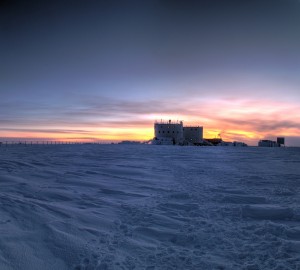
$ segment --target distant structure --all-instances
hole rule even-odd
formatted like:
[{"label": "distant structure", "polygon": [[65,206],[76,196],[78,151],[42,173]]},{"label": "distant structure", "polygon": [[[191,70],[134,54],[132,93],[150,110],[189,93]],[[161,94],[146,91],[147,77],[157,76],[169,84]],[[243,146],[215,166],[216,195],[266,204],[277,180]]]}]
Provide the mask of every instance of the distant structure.
[{"label": "distant structure", "polygon": [[220,138],[214,138],[210,139],[205,139],[205,141],[209,143],[209,144],[213,146],[217,146],[221,144],[222,143],[223,143],[222,139]]},{"label": "distant structure", "polygon": [[240,147],[244,147],[248,146],[246,143],[242,142],[238,142],[236,141],[232,142],[228,142],[222,141],[222,142],[217,145],[220,146],[227,146]]},{"label": "distant structure", "polygon": [[141,144],[141,142],[139,141],[134,141],[124,140],[126,141],[122,141],[117,144],[132,144],[130,145],[135,144]]},{"label": "distant structure", "polygon": [[222,140],[222,138],[215,138],[211,139],[205,139],[206,142],[213,146],[225,146],[240,147],[244,147],[249,146],[246,143],[242,142],[236,142],[238,141],[231,142],[227,142]]},{"label": "distant structure", "polygon": [[277,143],[279,146],[283,146],[281,145],[285,146],[285,138],[283,137],[277,137]]},{"label": "distant structure", "polygon": [[278,136],[277,141],[267,140],[261,140],[258,142],[258,146],[261,147],[280,147],[285,145],[285,138],[283,137],[279,137]]},{"label": "distant structure", "polygon": [[203,139],[203,127],[197,126],[189,126],[187,127],[183,127],[183,134],[185,141],[191,144],[197,145],[198,144],[202,143]]},{"label": "distant structure", "polygon": [[203,126],[183,126],[183,122],[181,121],[172,122],[171,120],[166,121],[160,120],[162,121],[155,121],[154,126],[154,138],[146,143],[158,145],[185,145],[208,146],[231,146],[244,147],[248,145],[241,142],[226,142],[222,140],[220,133],[218,138],[208,139],[203,139]]},{"label": "distant structure", "polygon": [[278,147],[278,145],[276,141],[268,140],[260,140],[258,144],[259,147]]},{"label": "distant structure", "polygon": [[183,123],[182,121],[178,122],[166,121],[161,120],[160,122],[155,122],[154,125],[154,130],[155,136],[153,140],[157,142],[154,144],[183,144],[184,137],[183,136]]},{"label": "distant structure", "polygon": [[152,142],[153,144],[174,145],[196,145],[202,143],[203,139],[203,127],[197,126],[192,126],[184,127],[182,121],[172,122],[171,120],[167,121],[161,120],[160,122],[156,121],[154,124],[154,130],[155,136]]}]

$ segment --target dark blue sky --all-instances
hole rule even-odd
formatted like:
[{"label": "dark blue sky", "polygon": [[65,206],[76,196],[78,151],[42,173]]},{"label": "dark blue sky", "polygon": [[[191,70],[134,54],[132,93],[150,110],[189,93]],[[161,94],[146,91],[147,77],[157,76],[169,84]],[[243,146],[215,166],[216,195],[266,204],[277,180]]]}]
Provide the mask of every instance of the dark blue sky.
[{"label": "dark blue sky", "polygon": [[[0,129],[3,136],[30,137],[61,136],[66,134],[80,138],[98,138],[107,139],[151,137],[152,121],[161,118],[183,119],[188,122],[204,125],[208,136],[220,131],[228,138],[252,141],[268,136],[283,135],[297,137],[300,130],[299,110],[300,106],[300,1],[292,0],[254,1],[69,1],[2,1],[0,17],[0,57],[1,62],[0,79]],[[292,144],[297,144],[297,138],[292,138]]]}]

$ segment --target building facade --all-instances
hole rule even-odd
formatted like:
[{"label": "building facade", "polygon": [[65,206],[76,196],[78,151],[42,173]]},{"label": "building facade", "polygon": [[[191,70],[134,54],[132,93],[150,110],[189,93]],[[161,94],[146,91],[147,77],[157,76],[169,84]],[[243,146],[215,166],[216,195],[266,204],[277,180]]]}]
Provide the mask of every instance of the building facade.
[{"label": "building facade", "polygon": [[183,137],[183,123],[182,121],[178,122],[173,122],[171,120],[167,121],[154,122],[154,127],[155,139],[162,142],[172,142],[167,144],[169,144],[173,143],[174,144],[179,144],[183,143],[184,138]]},{"label": "building facade", "polygon": [[266,140],[260,140],[258,144],[259,147],[278,147],[280,146],[276,141]]},{"label": "building facade", "polygon": [[194,144],[200,144],[203,140],[203,127],[197,126],[190,126],[186,127],[183,127],[183,132],[184,140],[189,143]]},{"label": "building facade", "polygon": [[167,121],[154,122],[154,130],[155,136],[153,140],[153,144],[189,144],[193,145],[196,144],[200,144],[203,140],[203,127],[198,126],[194,126],[184,127],[182,121],[173,122],[171,120]]}]

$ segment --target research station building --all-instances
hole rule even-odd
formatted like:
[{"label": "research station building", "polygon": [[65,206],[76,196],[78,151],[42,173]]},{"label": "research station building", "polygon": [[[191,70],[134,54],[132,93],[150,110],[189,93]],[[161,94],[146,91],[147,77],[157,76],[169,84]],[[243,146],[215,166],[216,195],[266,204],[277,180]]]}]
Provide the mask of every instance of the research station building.
[{"label": "research station building", "polygon": [[202,142],[203,140],[203,127],[197,126],[189,126],[187,127],[183,127],[183,129],[184,139],[189,143],[194,144],[198,144]]},{"label": "research station building", "polygon": [[267,140],[260,140],[258,144],[259,147],[280,147],[285,145],[285,138],[283,137],[277,137],[277,141]]},{"label": "research station building", "polygon": [[203,127],[197,126],[190,126],[184,127],[182,121],[172,122],[171,120],[167,121],[161,121],[159,122],[155,121],[154,126],[154,130],[155,136],[153,140],[153,144],[189,144],[193,145],[196,144],[200,144],[203,140]]},{"label": "research station building", "polygon": [[178,144],[183,143],[183,123],[182,121],[178,122],[172,122],[170,119],[169,121],[165,121],[155,122],[154,124],[155,138],[160,141],[164,144]]}]

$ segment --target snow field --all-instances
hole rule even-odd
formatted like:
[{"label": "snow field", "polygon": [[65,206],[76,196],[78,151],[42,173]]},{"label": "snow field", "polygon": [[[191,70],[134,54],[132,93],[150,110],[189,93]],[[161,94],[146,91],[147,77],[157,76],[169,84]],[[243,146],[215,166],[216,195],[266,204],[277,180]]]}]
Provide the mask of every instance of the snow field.
[{"label": "snow field", "polygon": [[136,145],[91,145],[23,146],[0,147],[0,269],[86,269],[272,269],[300,269],[300,148],[277,149],[214,147],[187,147]]}]

